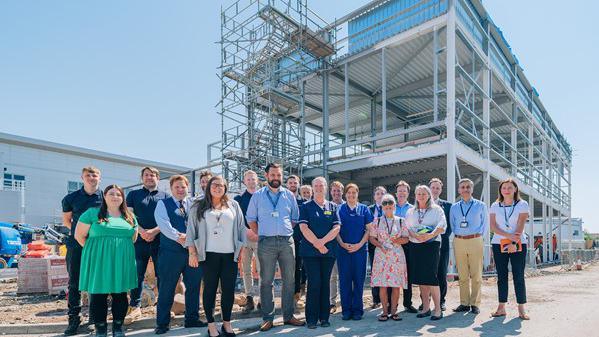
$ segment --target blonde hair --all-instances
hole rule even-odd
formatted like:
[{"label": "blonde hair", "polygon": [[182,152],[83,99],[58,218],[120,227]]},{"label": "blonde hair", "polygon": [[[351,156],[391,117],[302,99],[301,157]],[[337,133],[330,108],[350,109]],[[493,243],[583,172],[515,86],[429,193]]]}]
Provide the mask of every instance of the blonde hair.
[{"label": "blonde hair", "polygon": [[331,181],[330,187],[331,189],[335,187],[339,188],[341,188],[339,189],[343,191],[344,189],[344,185],[339,181],[333,181],[332,183]]},{"label": "blonde hair", "polygon": [[[427,209],[432,208],[437,205],[436,204],[432,202],[432,193],[430,189],[427,185],[418,185],[415,189],[415,194],[420,190],[425,190],[428,195],[428,199],[426,205],[426,207]],[[418,203],[416,200],[416,207],[418,207]]]},{"label": "blonde hair", "polygon": [[87,166],[82,168],[82,174],[85,174],[87,172],[92,173],[101,174],[101,171],[97,168],[93,166]]}]

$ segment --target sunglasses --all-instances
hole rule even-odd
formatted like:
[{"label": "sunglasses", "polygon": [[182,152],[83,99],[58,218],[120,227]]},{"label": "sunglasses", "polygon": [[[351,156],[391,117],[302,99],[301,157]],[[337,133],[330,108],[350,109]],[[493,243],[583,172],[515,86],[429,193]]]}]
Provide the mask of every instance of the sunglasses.
[{"label": "sunglasses", "polygon": [[380,204],[383,206],[389,206],[394,205],[394,202],[389,200],[385,200],[387,201],[384,201]]}]

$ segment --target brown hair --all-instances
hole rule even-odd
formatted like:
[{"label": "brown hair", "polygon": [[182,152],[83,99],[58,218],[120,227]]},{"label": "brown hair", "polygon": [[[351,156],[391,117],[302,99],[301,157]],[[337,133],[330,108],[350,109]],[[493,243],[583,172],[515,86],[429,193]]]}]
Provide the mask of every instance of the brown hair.
[{"label": "brown hair", "polygon": [[[124,191],[119,185],[114,184],[107,186],[104,190],[104,195],[106,195],[108,191],[112,189],[116,189],[120,192],[122,197],[122,201],[119,206],[119,210],[121,213],[121,215],[127,223],[128,222],[133,228],[135,225],[135,220],[134,215],[128,208],[126,204],[126,200]],[[102,202],[98,216],[98,223],[108,222],[108,212],[107,208],[106,197],[103,197]]]},{"label": "brown hair", "polygon": [[344,188],[344,185],[339,181],[335,181],[331,182],[331,183],[329,187],[329,189],[332,189],[333,187],[337,187],[341,189],[343,192]]},{"label": "brown hair", "polygon": [[211,171],[207,170],[202,170],[200,173],[199,177],[200,181],[203,177],[209,176],[207,177],[212,177],[213,175],[213,173]]},{"label": "brown hair", "polygon": [[354,183],[349,183],[346,187],[345,185],[344,194],[344,195],[347,194],[348,190],[354,188],[359,195],[359,187]]},{"label": "brown hair", "polygon": [[433,183],[437,182],[438,183],[442,186],[443,186],[443,183],[441,179],[435,177],[433,178],[429,181],[429,186]]},{"label": "brown hair", "polygon": [[402,180],[398,182],[395,187],[396,187],[396,189],[401,186],[405,186],[407,189],[409,194],[411,190],[411,187],[410,186],[406,181]]},{"label": "brown hair", "polygon": [[208,210],[213,208],[212,202],[211,187],[214,181],[221,180],[224,186],[224,194],[221,199],[221,205],[226,206],[229,200],[227,195],[228,189],[228,184],[225,178],[219,175],[217,176],[213,176],[209,181],[206,187],[206,192],[204,198],[196,200],[193,206],[197,206],[197,211],[196,215],[199,221],[204,217],[204,213]]},{"label": "brown hair", "polygon": [[376,187],[375,187],[373,191],[373,195],[377,193],[376,192],[379,190],[382,190],[385,195],[387,192],[386,188],[383,186],[378,186]]},{"label": "brown hair", "polygon": [[87,166],[82,168],[82,174],[86,173],[87,172],[92,173],[101,174],[101,171],[97,168],[93,166]]},{"label": "brown hair", "polygon": [[294,179],[298,181],[298,183],[301,183],[300,178],[296,175],[291,175],[287,177],[286,181],[287,183],[290,179]]},{"label": "brown hair", "polygon": [[172,187],[174,183],[178,181],[183,181],[188,187],[189,185],[189,183],[188,178],[182,175],[174,175],[170,177],[169,180],[170,187]]},{"label": "brown hair", "polygon": [[514,186],[516,190],[514,194],[514,202],[521,200],[518,184],[516,182],[513,178],[507,178],[507,179],[500,181],[499,185],[498,186],[498,195],[497,202],[503,203],[504,199],[504,198],[501,192],[502,185],[506,183],[510,183]]},{"label": "brown hair", "polygon": [[147,170],[148,170],[158,177],[159,179],[160,175],[160,174],[159,170],[153,167],[149,166],[145,166],[141,171],[141,176],[143,177],[144,172]]}]

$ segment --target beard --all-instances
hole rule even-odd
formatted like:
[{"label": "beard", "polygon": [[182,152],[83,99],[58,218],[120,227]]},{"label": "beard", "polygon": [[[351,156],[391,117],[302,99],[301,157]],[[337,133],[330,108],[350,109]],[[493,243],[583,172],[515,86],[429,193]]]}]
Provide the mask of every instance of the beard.
[{"label": "beard", "polygon": [[281,184],[281,181],[276,179],[274,179],[269,181],[268,182],[269,186],[276,189],[277,188],[279,188]]},{"label": "beard", "polygon": [[296,193],[297,191],[297,187],[290,187],[288,188],[292,193]]}]

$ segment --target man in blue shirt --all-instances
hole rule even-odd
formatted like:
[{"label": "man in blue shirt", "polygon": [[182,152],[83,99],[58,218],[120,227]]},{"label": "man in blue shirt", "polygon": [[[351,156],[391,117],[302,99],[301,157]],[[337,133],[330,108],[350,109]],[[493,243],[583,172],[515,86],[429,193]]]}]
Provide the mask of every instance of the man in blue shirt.
[{"label": "man in blue shirt", "polygon": [[477,315],[480,311],[479,309],[481,298],[482,270],[483,266],[483,247],[484,249],[483,236],[489,227],[487,207],[484,203],[472,197],[474,184],[471,179],[464,178],[459,181],[458,190],[462,200],[452,205],[450,212],[450,222],[454,235],[454,250],[459,279],[460,295],[460,305],[453,310],[456,312],[463,312],[470,311]]},{"label": "man in blue shirt", "polygon": [[[65,336],[76,335],[80,322],[79,316],[81,309],[79,285],[80,268],[82,248],[74,237],[76,227],[80,216],[88,209],[94,207],[100,207],[103,199],[103,193],[99,186],[101,179],[101,173],[99,169],[91,166],[82,169],[82,175],[83,187],[65,196],[62,201],[63,219],[63,225],[70,229],[70,235],[67,240],[66,244],[67,248],[66,262],[69,279],[68,289],[69,293],[68,300],[68,326],[64,333]],[[90,317],[90,325],[94,318]]]},{"label": "man in blue shirt", "polygon": [[[400,180],[396,185],[396,193],[397,199],[396,210],[395,215],[405,219],[408,210],[414,206],[408,202],[408,198],[411,190],[410,185],[406,181]],[[408,273],[408,287],[404,290],[403,303],[406,312],[411,313],[416,313],[419,311],[412,305],[412,283],[410,273]],[[408,240],[408,243],[402,245],[404,252],[405,257],[408,270],[409,270],[409,259],[411,243]]]},{"label": "man in blue shirt", "polygon": [[277,261],[280,268],[283,285],[281,294],[284,323],[288,325],[301,326],[305,324],[293,316],[294,310],[293,298],[294,292],[295,259],[293,233],[293,227],[299,217],[299,210],[296,199],[292,192],[281,186],[283,175],[281,165],[274,163],[269,163],[265,169],[265,175],[268,185],[260,189],[252,196],[247,212],[246,219],[251,229],[259,235],[258,250],[258,256],[260,263],[260,295],[262,307],[263,321],[260,328],[261,331],[268,331],[273,327],[274,313],[274,306],[272,289]]},{"label": "man in blue shirt", "polygon": [[159,171],[153,167],[145,166],[141,172],[142,188],[129,192],[126,198],[127,205],[133,212],[137,218],[139,226],[139,235],[135,243],[135,248],[138,283],[138,288],[130,290],[130,309],[125,321],[127,325],[141,316],[141,295],[143,288],[143,283],[149,259],[152,258],[153,266],[157,281],[157,286],[159,283],[158,272],[158,257],[160,241],[159,238],[160,229],[157,225],[155,219],[154,214],[157,202],[168,197],[166,193],[158,190],[158,184],[160,177]]}]

